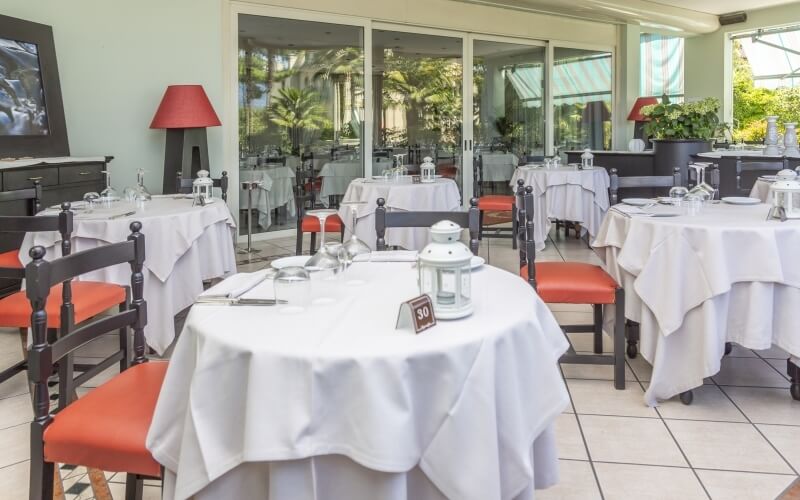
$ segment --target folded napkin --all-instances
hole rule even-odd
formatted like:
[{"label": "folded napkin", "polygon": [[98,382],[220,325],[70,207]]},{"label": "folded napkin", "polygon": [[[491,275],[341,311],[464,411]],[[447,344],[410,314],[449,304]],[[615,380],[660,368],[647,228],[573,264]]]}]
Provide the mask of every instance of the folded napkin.
[{"label": "folded napkin", "polygon": [[273,274],[271,269],[262,270],[250,273],[239,273],[231,276],[200,294],[198,298],[198,302],[209,301],[229,300],[238,298],[258,285]]},{"label": "folded napkin", "polygon": [[637,215],[648,214],[642,208],[634,206],[623,204],[617,204],[612,207],[612,209],[623,214],[628,215]]},{"label": "folded napkin", "polygon": [[395,250],[391,251],[376,251],[369,254],[364,254],[355,256],[352,262],[414,262],[417,260],[418,252],[409,250]]}]

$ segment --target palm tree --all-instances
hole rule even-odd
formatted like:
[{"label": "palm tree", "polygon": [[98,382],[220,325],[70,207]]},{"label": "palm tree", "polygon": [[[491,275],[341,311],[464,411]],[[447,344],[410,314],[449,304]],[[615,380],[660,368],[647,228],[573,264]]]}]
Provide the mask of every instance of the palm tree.
[{"label": "palm tree", "polygon": [[315,131],[324,127],[328,121],[324,107],[321,105],[319,95],[316,91],[310,88],[296,88],[290,87],[279,90],[267,112],[271,122],[279,126],[285,127],[291,139],[293,149],[299,148],[302,132],[307,131]]}]

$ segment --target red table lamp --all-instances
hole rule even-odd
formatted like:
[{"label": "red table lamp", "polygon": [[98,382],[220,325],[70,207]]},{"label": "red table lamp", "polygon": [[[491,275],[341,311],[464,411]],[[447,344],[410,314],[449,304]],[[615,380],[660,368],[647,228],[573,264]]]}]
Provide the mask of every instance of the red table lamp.
[{"label": "red table lamp", "polygon": [[650,96],[651,97],[638,97],[635,102],[627,118],[628,121],[635,121],[634,138],[643,139],[647,143],[644,136],[644,123],[651,120],[640,112],[642,108],[649,105],[658,104],[659,102],[658,98]]},{"label": "red table lamp", "polygon": [[220,121],[201,85],[172,85],[167,88],[150,126],[151,129],[167,129],[166,137],[163,193],[174,193],[176,188],[176,176],[179,171],[183,178],[194,178],[199,170],[209,170],[208,152],[206,127],[221,126]]}]

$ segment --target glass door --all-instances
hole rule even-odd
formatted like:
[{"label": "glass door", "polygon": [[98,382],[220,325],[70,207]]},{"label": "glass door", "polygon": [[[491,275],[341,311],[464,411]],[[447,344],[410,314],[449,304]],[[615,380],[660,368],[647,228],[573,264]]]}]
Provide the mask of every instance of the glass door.
[{"label": "glass door", "polygon": [[377,28],[372,30],[373,131],[372,173],[376,175],[395,164],[404,164],[411,173],[418,173],[420,165],[425,157],[431,157],[437,166],[437,174],[455,179],[461,187],[462,155],[464,142],[462,137],[464,60],[463,55],[463,37],[435,35],[422,30],[418,32],[398,31],[387,25],[386,29]]},{"label": "glass door", "polygon": [[520,162],[541,161],[545,153],[545,105],[546,47],[542,43],[471,37],[472,76],[472,155],[473,168],[479,168],[484,193],[511,193],[509,184],[514,171]]}]

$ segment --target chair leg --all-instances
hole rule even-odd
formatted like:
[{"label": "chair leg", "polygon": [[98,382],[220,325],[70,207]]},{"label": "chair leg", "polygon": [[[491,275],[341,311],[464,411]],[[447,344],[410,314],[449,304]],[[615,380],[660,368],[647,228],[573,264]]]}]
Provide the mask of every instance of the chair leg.
[{"label": "chair leg", "polygon": [[53,479],[53,500],[65,500],[65,496],[62,479],[60,475],[59,468],[54,464],[53,468],[54,472]]},{"label": "chair leg", "polygon": [[632,321],[626,321],[627,352],[627,356],[631,359],[635,359],[638,354],[638,346],[637,346],[639,339],[638,324]]},{"label": "chair leg", "polygon": [[296,255],[302,255],[302,249],[303,235],[302,231],[300,227],[301,221],[297,221],[298,227],[296,233]]},{"label": "chair leg", "polygon": [[593,325],[594,329],[593,334],[593,345],[595,354],[603,354],[603,333],[602,328],[603,318],[602,305],[598,304],[593,305],[594,318]]},{"label": "chair leg", "polygon": [[479,232],[478,237],[479,241],[483,239],[484,223],[484,213],[483,211],[479,211]]},{"label": "chair leg", "polygon": [[125,496],[125,500],[141,500],[143,493],[143,480],[138,476],[128,472],[126,480]]},{"label": "chair leg", "polygon": [[512,249],[516,250],[517,248],[518,229],[519,231],[518,224],[518,215],[516,206],[512,206]]},{"label": "chair leg", "polygon": [[95,468],[87,468],[88,476],[89,476],[90,484],[96,500],[113,500],[104,472]]},{"label": "chair leg", "polygon": [[310,238],[310,255],[314,255],[314,254],[316,250],[316,233],[312,232]]},{"label": "chair leg", "polygon": [[615,295],[615,309],[614,344],[614,385],[617,390],[625,390],[625,360],[623,352],[625,341],[625,324],[624,289],[618,288]]}]

